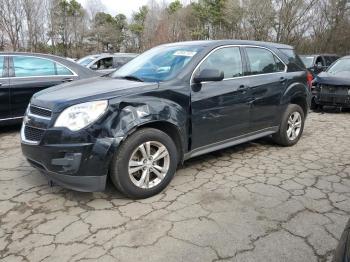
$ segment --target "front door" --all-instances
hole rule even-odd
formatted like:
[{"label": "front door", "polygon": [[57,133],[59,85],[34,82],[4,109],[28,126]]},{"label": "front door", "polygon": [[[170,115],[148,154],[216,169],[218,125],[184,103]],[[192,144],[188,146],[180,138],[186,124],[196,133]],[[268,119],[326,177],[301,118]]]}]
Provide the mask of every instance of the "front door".
[{"label": "front door", "polygon": [[0,56],[0,121],[11,117],[10,112],[10,93],[9,88],[8,69],[8,62],[6,57],[2,56]]},{"label": "front door", "polygon": [[242,135],[246,132],[249,126],[249,95],[248,78],[242,77],[244,72],[240,47],[223,47],[214,51],[207,57],[196,71],[195,74],[205,69],[218,69],[224,71],[224,80],[216,82],[206,82],[199,84],[192,84],[191,96],[192,116],[192,149],[195,149],[218,142],[223,142],[226,140]]}]

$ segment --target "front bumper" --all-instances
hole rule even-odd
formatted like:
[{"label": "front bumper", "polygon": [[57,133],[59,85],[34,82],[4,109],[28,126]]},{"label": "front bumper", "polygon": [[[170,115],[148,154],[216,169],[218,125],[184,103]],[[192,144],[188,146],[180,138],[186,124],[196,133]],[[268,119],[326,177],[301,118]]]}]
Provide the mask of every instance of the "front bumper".
[{"label": "front bumper", "polygon": [[[110,162],[114,153],[115,145],[115,139],[106,138],[98,139],[93,143],[56,144],[41,144],[35,145],[26,143],[22,140],[21,146],[23,154],[31,165],[45,174],[50,181],[69,189],[86,192],[104,191]],[[46,132],[49,133],[48,129]]]}]

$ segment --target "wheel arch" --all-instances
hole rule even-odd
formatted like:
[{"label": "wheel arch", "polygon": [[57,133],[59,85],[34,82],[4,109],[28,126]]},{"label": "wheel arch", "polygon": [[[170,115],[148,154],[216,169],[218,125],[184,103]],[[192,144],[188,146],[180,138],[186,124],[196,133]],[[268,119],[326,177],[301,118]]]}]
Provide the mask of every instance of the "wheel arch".
[{"label": "wheel arch", "polygon": [[170,122],[162,120],[156,120],[158,121],[153,121],[142,123],[131,130],[128,133],[123,140],[124,141],[125,140],[132,134],[138,130],[145,128],[153,128],[161,131],[165,133],[170,136],[170,137],[174,142],[176,146],[178,154],[179,159],[179,163],[182,163],[184,158],[183,158],[185,151],[185,145],[183,137],[182,132],[179,127],[178,127],[174,124]]},{"label": "wheel arch", "polygon": [[310,92],[307,87],[307,86],[299,82],[295,83],[294,83],[287,88],[283,95],[281,100],[281,104],[286,106],[289,104],[296,104],[300,106],[303,110],[305,116],[307,116],[311,102],[311,96]]}]

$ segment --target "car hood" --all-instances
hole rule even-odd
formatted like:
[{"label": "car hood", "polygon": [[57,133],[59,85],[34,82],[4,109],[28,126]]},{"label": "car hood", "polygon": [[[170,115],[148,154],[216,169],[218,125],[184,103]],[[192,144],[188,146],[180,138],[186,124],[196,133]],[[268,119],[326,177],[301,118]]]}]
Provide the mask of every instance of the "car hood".
[{"label": "car hood", "polygon": [[74,104],[86,102],[94,100],[110,99],[126,95],[148,91],[158,88],[158,83],[150,83],[133,81],[121,79],[115,79],[108,77],[98,77],[96,78],[84,79],[60,85],[40,91],[33,96],[31,103],[37,106],[49,109],[55,112]]},{"label": "car hood", "polygon": [[350,86],[350,77],[346,75],[347,74],[343,72],[343,73],[336,75],[331,74],[327,72],[321,72],[315,79],[315,81],[320,84],[330,85],[337,86]]}]

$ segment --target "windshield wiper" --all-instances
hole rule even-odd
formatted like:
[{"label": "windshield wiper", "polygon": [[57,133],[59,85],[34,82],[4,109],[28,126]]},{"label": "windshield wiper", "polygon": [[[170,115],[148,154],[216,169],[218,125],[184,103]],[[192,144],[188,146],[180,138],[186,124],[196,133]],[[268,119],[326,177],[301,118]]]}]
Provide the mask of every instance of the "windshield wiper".
[{"label": "windshield wiper", "polygon": [[119,78],[133,81],[144,82],[144,80],[142,80],[142,79],[132,75],[129,75],[120,77]]}]

